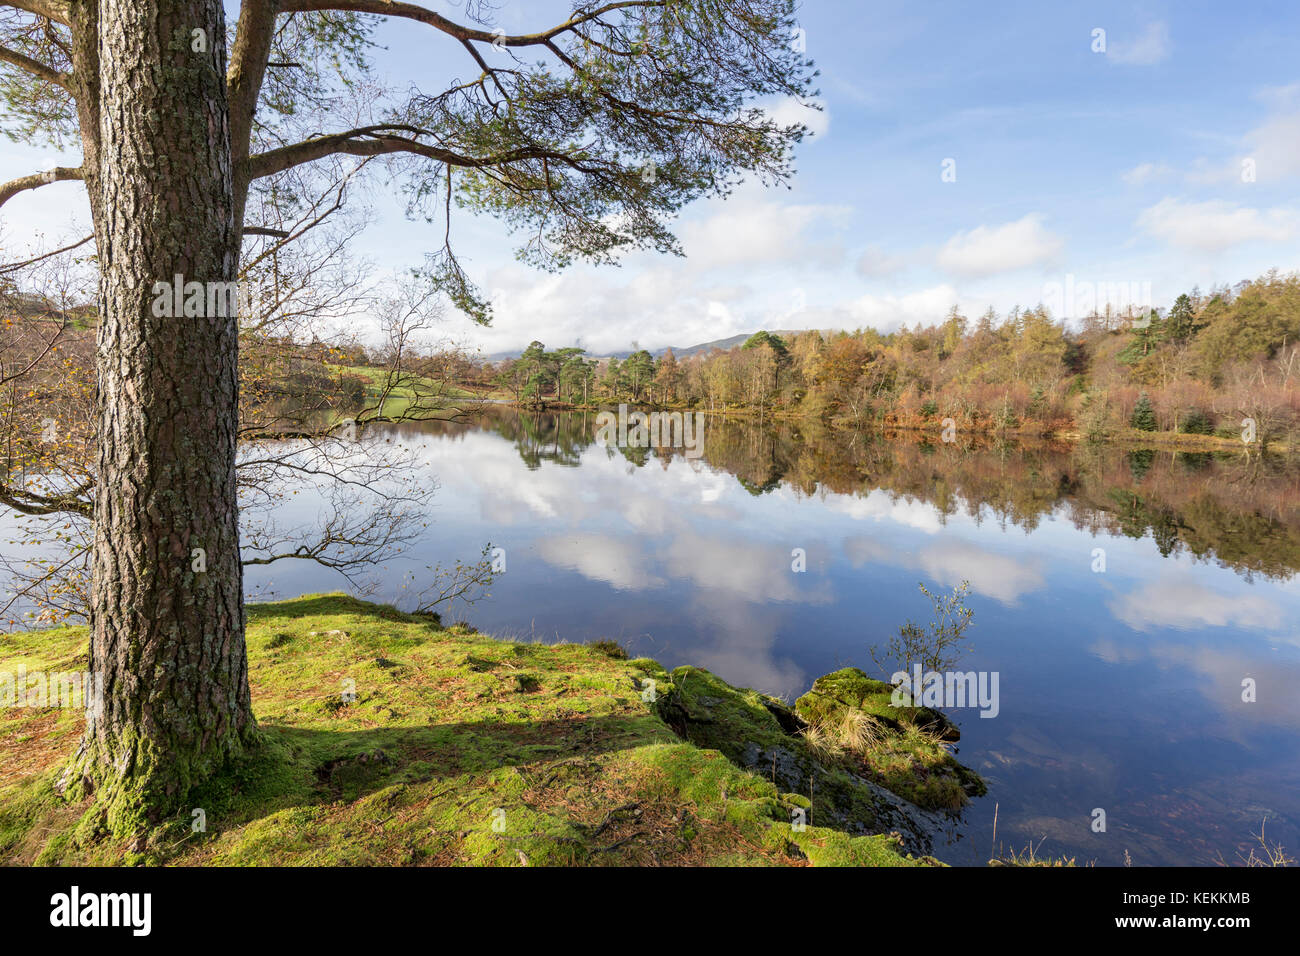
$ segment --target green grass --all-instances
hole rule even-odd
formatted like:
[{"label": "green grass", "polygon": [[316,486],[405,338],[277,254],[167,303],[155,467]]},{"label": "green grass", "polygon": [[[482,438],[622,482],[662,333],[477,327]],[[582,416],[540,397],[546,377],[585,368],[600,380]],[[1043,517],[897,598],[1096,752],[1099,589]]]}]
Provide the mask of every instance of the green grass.
[{"label": "green grass", "polygon": [[[190,794],[182,813],[130,841],[87,835],[90,803],[70,804],[55,794],[54,780],[81,733],[81,714],[70,710],[15,708],[0,709],[0,864],[332,865],[925,865],[935,861],[902,853],[898,837],[870,832],[871,814],[846,828],[822,813],[820,789],[812,801],[728,756],[742,741],[718,749],[675,733],[669,703],[688,697],[678,686],[684,676],[742,714],[760,698],[694,668],[669,675],[651,660],[626,661],[614,645],[513,644],[336,594],[249,606],[248,643],[253,704],[265,742],[255,756]],[[0,669],[80,670],[86,667],[85,630],[64,628],[3,637]],[[739,722],[735,733],[766,740],[773,726]],[[658,681],[655,702],[641,699],[648,676]],[[791,824],[799,809],[827,826]],[[207,831],[195,833],[190,823],[201,808]]]},{"label": "green grass", "polygon": [[[403,383],[389,391],[379,414],[389,417],[398,417],[407,410],[418,395],[424,403],[429,404],[436,399],[437,403],[453,403],[459,400],[478,398],[478,393],[430,378],[403,373]],[[366,379],[367,384],[365,401],[369,405],[378,400],[384,389],[389,373],[388,369],[365,366],[330,366],[336,370]]]},{"label": "green grass", "polygon": [[940,712],[925,707],[893,706],[893,686],[867,677],[861,670],[847,667],[817,679],[812,689],[795,703],[795,710],[808,725],[805,734],[816,749],[917,805],[932,810],[960,810],[972,797],[986,794],[982,778],[957,762],[945,744],[960,738],[957,728]]}]

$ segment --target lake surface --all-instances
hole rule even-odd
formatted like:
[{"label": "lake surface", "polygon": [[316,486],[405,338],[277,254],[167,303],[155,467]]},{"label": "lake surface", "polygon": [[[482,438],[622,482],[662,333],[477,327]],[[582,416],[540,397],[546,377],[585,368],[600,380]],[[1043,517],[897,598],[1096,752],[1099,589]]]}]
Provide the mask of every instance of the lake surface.
[{"label": "lake surface", "polygon": [[[443,615],[497,635],[542,641],[613,639],[668,666],[698,664],[737,684],[794,699],[823,673],[851,664],[879,677],[868,653],[908,620],[927,624],[932,610],[917,583],[942,591],[969,580],[974,620],[959,669],[999,673],[1000,711],[988,720],[972,709],[948,711],[963,731],[957,758],[985,776],[990,794],[971,803],[952,841],[935,852],[950,863],[982,865],[991,854],[995,805],[1000,846],[1110,865],[1203,865],[1236,860],[1267,817],[1267,834],[1296,854],[1300,829],[1300,471],[1277,461],[1145,450],[924,444],[914,435],[885,440],[865,433],[707,420],[702,454],[601,447],[591,413],[527,414],[492,407],[471,424],[391,428],[384,437],[410,446],[439,483],[427,528],[403,559],[388,562],[373,598],[410,606],[403,580],[431,565],[476,560],[486,543],[505,549],[507,565],[486,599]],[[341,587],[339,575],[300,561],[247,569],[249,592],[277,598]],[[311,496],[301,496],[285,510],[284,523],[312,514]],[[791,570],[796,547],[806,551],[806,572]],[[1106,812],[1106,832],[1092,832],[1097,808]],[[1255,681],[1255,701],[1242,701],[1245,679]]]}]

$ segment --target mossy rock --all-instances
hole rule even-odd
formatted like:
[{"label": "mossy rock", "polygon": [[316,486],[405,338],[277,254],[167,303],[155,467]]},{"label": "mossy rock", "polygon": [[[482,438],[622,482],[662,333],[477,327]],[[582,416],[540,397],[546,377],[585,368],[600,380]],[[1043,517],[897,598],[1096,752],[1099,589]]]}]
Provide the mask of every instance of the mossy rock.
[{"label": "mossy rock", "polygon": [[818,724],[831,723],[841,718],[847,709],[855,709],[866,713],[893,730],[903,730],[905,725],[926,728],[948,742],[960,740],[960,731],[944,714],[927,707],[896,706],[891,702],[895,687],[888,683],[870,678],[858,668],[847,667],[818,678],[808,692],[796,700],[793,710],[805,721]]},{"label": "mossy rock", "polygon": [[674,669],[668,689],[658,700],[659,713],[674,731],[699,747],[718,750],[732,762],[772,781],[783,791],[810,799],[810,822],[856,835],[898,832],[905,851],[921,856],[931,852],[935,835],[948,827],[948,818],[913,803],[854,770],[846,761],[820,758],[802,738],[803,719],[779,699],[752,690],[735,688],[706,670],[687,666]]}]

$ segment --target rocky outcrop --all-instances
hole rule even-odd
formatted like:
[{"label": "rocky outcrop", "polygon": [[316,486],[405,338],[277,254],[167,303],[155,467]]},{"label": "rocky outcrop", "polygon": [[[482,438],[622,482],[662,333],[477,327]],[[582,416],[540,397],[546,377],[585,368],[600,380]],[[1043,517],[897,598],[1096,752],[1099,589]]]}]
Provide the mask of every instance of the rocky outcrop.
[{"label": "rocky outcrop", "polygon": [[847,667],[818,678],[809,692],[796,701],[795,710],[800,718],[813,724],[836,720],[848,709],[860,710],[894,731],[903,732],[908,725],[929,731],[944,741],[954,742],[960,739],[960,731],[943,713],[927,707],[893,706],[894,686],[887,683],[869,678],[859,668]]},{"label": "rocky outcrop", "polygon": [[[655,682],[656,703],[660,715],[678,735],[701,747],[718,750],[735,764],[773,781],[779,789],[808,801],[808,823],[858,834],[897,832],[906,851],[919,856],[933,853],[935,838],[955,823],[953,814],[918,805],[891,789],[889,779],[877,779],[861,756],[814,749],[805,735],[810,723],[833,721],[850,707],[868,713],[892,734],[902,735],[908,726],[928,725],[937,734],[955,734],[956,728],[940,714],[920,708],[895,709],[876,715],[882,695],[887,706],[892,688],[851,669],[824,677],[792,707],[778,699],[750,690],[735,688],[706,670],[680,666],[669,675],[651,661],[639,662]],[[942,771],[978,777],[943,753],[952,766],[942,766]],[[982,792],[982,783],[971,783],[970,790]],[[917,772],[935,773],[933,766]]]}]

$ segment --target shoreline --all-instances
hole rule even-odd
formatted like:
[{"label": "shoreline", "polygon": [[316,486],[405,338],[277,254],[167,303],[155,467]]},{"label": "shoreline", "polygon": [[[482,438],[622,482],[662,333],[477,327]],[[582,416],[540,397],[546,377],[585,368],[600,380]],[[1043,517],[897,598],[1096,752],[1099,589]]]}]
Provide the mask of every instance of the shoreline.
[{"label": "shoreline", "polygon": [[[0,757],[24,772],[0,784],[0,861],[8,865],[520,865],[670,864],[935,866],[936,837],[985,785],[977,773],[958,763],[947,744],[960,734],[939,711],[890,705],[891,687],[851,667],[821,677],[794,703],[730,684],[704,669],[632,658],[615,642],[532,644],[489,637],[471,628],[334,593],[248,604],[248,668],[262,745],[181,801],[181,810],[144,833],[112,834],[97,830],[93,798],[70,804],[54,792],[57,772],[79,741],[85,717],[72,707],[0,708]],[[84,625],[18,633],[6,656],[34,670],[55,671],[86,662],[86,632]],[[869,748],[827,740],[849,716],[878,726]],[[38,759],[9,752],[33,732],[44,740]],[[192,831],[189,806],[205,807],[207,831]],[[359,825],[371,835],[361,843],[346,838]],[[353,693],[334,693],[342,679]]]},{"label": "shoreline", "polygon": [[[1067,431],[1031,426],[1004,428],[967,424],[957,426],[957,433],[992,440],[1002,439],[1058,442],[1075,446],[1091,444],[1166,448],[1177,451],[1205,451],[1259,453],[1290,455],[1294,449],[1284,440],[1269,440],[1267,444],[1242,442],[1239,438],[1189,433],[1160,431],[1148,432],[1132,429],[1116,430],[1101,437],[1089,438],[1072,425]],[[571,403],[549,402],[541,405],[496,399],[492,404],[522,412],[575,412],[594,413],[624,404],[637,410],[667,412],[700,413],[710,417],[757,423],[812,424],[839,431],[869,431],[887,439],[895,432],[941,437],[944,427],[940,420],[923,424],[875,421],[860,423],[802,415],[794,412],[762,413],[747,408],[703,409],[672,405],[636,404],[629,402],[579,405]]]}]

